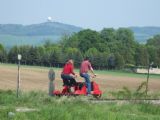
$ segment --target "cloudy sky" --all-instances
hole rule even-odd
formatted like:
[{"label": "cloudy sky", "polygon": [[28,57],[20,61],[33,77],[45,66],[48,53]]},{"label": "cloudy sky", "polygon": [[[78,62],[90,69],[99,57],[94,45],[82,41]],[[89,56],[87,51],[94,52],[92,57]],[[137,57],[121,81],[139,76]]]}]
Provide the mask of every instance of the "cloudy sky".
[{"label": "cloudy sky", "polygon": [[53,21],[79,26],[85,28],[89,28],[97,30],[100,30],[105,27],[112,27],[116,28],[120,27],[139,26],[160,26],[160,0],[0,0],[0,24],[6,24],[11,23],[22,24],[26,25],[29,24],[33,24],[45,22],[48,16],[52,17]]}]

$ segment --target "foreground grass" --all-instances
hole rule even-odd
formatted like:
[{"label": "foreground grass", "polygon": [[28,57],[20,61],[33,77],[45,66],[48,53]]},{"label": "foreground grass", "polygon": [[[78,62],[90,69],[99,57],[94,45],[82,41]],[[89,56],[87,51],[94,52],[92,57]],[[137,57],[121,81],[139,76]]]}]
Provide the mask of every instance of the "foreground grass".
[{"label": "foreground grass", "polygon": [[[0,94],[0,119],[3,120],[13,119],[14,120],[67,120],[129,120],[159,120],[160,118],[160,106],[154,105],[147,103],[115,103],[93,103],[89,101],[86,97],[69,97],[71,98],[64,97],[58,98],[54,97],[50,97],[45,93],[41,92],[37,92],[21,93],[21,96],[18,98],[16,98],[16,93],[13,91],[2,91],[1,89]],[[19,107],[32,108],[37,109],[37,111],[29,112],[16,112],[16,108],[18,108]],[[8,117],[8,114],[10,112],[12,112],[16,115]]]},{"label": "foreground grass", "polygon": [[[108,75],[115,76],[119,77],[118,76],[126,77],[141,78],[147,78],[147,74],[141,74],[128,72],[124,71],[116,70],[108,70],[110,71],[106,70],[95,70],[95,73],[101,75],[101,74],[105,75],[103,74]],[[41,69],[45,70],[49,70],[51,67],[34,66],[22,65],[23,68],[29,68],[37,70]],[[5,67],[12,67],[14,68],[18,66],[15,64],[4,64],[0,63],[0,66]],[[150,74],[150,78],[151,78],[155,79],[160,80],[160,75],[154,74]],[[61,68],[52,68],[56,71],[60,71],[63,69]],[[79,73],[79,69],[74,70],[78,73]]]}]

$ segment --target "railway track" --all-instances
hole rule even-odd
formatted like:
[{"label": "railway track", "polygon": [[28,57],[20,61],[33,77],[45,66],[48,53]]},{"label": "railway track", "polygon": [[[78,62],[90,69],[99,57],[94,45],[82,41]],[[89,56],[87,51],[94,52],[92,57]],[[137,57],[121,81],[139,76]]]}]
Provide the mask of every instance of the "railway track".
[{"label": "railway track", "polygon": [[149,103],[153,104],[160,105],[160,99],[102,99],[104,98],[100,99],[95,99],[91,98],[88,100],[94,103],[123,103],[121,104],[126,103]]}]

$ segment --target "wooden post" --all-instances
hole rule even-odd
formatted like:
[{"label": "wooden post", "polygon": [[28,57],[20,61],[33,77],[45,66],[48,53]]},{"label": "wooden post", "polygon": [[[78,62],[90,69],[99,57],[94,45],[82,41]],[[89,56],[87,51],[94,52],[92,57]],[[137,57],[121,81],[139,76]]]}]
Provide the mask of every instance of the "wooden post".
[{"label": "wooden post", "polygon": [[148,71],[146,84],[146,96],[148,92],[148,85],[149,77],[150,65],[148,67]]},{"label": "wooden post", "polygon": [[149,81],[150,69],[152,67],[153,63],[153,61],[150,65],[149,63],[148,70],[147,78],[146,87],[146,96],[148,93],[148,85]]}]

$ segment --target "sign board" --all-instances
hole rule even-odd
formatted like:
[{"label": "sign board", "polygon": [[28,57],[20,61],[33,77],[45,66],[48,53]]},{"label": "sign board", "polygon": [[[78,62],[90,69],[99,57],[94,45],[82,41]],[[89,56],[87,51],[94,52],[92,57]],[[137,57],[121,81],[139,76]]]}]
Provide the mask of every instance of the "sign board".
[{"label": "sign board", "polygon": [[18,60],[21,60],[22,57],[21,54],[18,54]]}]

